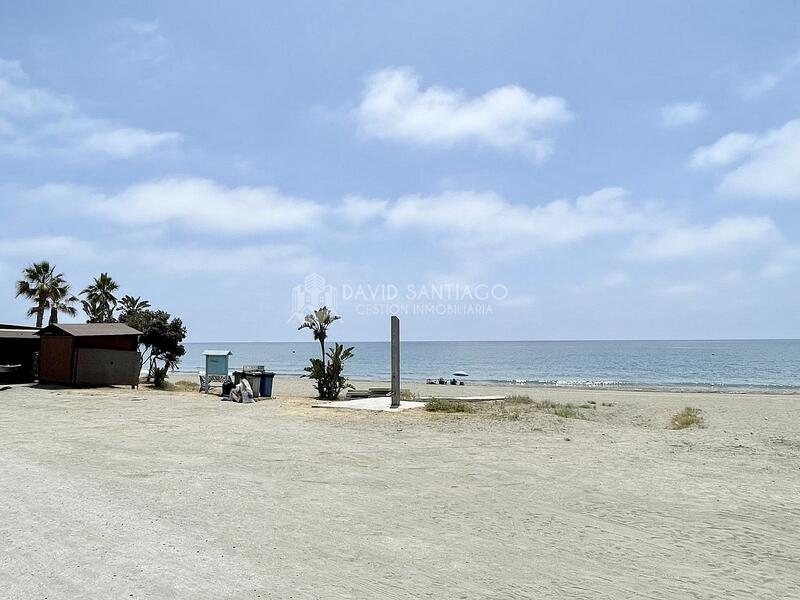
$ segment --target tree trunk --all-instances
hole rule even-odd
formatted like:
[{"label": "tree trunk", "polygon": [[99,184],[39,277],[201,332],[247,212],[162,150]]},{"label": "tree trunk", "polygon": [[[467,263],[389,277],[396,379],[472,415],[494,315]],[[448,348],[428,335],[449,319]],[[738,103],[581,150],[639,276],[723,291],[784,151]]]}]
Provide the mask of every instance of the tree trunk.
[{"label": "tree trunk", "polygon": [[45,298],[40,297],[38,301],[37,314],[36,326],[39,330],[42,328],[45,310],[46,300]]},{"label": "tree trunk", "polygon": [[49,324],[57,324],[58,322],[58,311],[56,307],[51,307],[49,322]]},{"label": "tree trunk", "polygon": [[320,341],[321,351],[321,357],[323,368],[324,368],[326,364],[325,347],[325,338],[324,336],[320,336],[319,341]]}]

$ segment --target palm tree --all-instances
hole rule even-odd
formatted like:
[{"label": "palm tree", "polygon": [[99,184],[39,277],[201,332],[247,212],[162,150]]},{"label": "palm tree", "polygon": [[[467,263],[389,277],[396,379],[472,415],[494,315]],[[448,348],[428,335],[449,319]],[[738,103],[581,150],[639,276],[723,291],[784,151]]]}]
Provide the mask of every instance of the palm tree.
[{"label": "palm tree", "polygon": [[22,296],[35,302],[34,306],[29,309],[27,315],[36,317],[36,328],[42,328],[44,317],[50,294],[52,290],[50,286],[53,280],[57,278],[64,279],[62,274],[55,274],[55,266],[51,266],[47,260],[42,262],[34,263],[23,270],[23,278],[15,283],[16,297]]},{"label": "palm tree", "polygon": [[101,323],[108,322],[108,307],[102,304],[98,299],[94,298],[95,299],[81,300],[82,308],[87,317],[87,323]]},{"label": "palm tree", "polygon": [[130,295],[125,295],[119,302],[119,310],[120,308],[119,319],[122,322],[127,322],[128,319],[150,308],[150,303],[140,297],[134,297]]},{"label": "palm tree", "polygon": [[319,341],[321,349],[321,357],[323,368],[326,362],[325,345],[325,341],[327,337],[327,330],[330,325],[341,317],[335,314],[325,306],[324,306],[305,316],[304,323],[299,326],[298,331],[308,327],[313,333],[314,339]]},{"label": "palm tree", "polygon": [[113,312],[117,305],[118,301],[114,293],[120,286],[106,273],[101,273],[99,277],[94,278],[93,283],[80,292],[86,296],[86,300],[82,301],[83,307],[88,316],[90,322],[113,322]]},{"label": "palm tree", "polygon": [[73,317],[77,315],[77,310],[72,305],[78,302],[78,298],[71,294],[71,287],[63,278],[60,273],[50,281],[49,289],[50,288],[47,306],[50,310],[49,324],[58,323],[58,314],[61,313]]}]

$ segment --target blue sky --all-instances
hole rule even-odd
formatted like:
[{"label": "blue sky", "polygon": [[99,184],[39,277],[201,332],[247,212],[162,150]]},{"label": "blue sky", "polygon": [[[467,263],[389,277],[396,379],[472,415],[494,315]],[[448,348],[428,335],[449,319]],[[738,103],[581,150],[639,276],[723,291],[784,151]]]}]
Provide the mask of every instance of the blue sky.
[{"label": "blue sky", "polygon": [[[66,6],[43,2],[7,3],[0,9],[0,202],[4,223],[0,253],[0,321],[23,322],[27,304],[13,297],[13,283],[26,263],[44,258],[56,263],[77,290],[102,270],[110,272],[128,292],[184,318],[193,341],[306,339],[292,321],[298,286],[307,302],[316,298],[303,284],[310,273],[324,278],[329,300],[345,318],[336,326],[338,339],[381,340],[388,335],[388,312],[400,303],[406,339],[577,339],[798,337],[800,160],[800,10],[794,2],[637,3],[477,2],[226,3],[217,8],[192,2],[103,2]],[[420,289],[451,293],[433,302],[419,295]],[[479,290],[503,290],[483,299]]]}]

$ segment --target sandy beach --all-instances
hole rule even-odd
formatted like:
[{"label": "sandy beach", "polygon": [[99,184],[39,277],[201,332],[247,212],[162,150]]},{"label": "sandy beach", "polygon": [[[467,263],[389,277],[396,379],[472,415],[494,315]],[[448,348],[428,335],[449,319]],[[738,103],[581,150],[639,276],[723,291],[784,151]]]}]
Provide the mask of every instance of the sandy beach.
[{"label": "sandy beach", "polygon": [[[659,393],[547,389],[524,390],[534,399],[593,406],[568,419],[537,411],[513,415],[486,406],[474,414],[352,412],[313,408],[309,381],[277,378],[274,399],[245,406],[194,393],[114,388],[83,390],[16,387],[0,392],[0,526],[4,542],[0,565],[0,588],[6,598],[786,598],[800,595],[800,401],[794,396]],[[674,431],[665,428],[671,415],[688,405],[702,409],[705,427]],[[420,392],[475,393],[476,389],[419,385]],[[478,393],[521,391],[480,387]]]}]

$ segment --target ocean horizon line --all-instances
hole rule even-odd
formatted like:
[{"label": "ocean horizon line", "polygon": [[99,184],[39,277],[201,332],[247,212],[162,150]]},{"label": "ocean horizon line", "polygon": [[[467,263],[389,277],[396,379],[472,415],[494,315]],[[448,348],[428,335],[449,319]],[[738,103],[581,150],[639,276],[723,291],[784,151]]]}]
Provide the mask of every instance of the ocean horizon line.
[{"label": "ocean horizon line", "polygon": [[[778,338],[762,337],[746,338],[732,337],[730,338],[621,338],[617,339],[611,338],[537,339],[502,339],[460,340],[431,340],[401,339],[401,342],[428,343],[555,343],[596,342],[726,342],[749,342],[768,341],[775,342],[788,341],[800,341],[800,338]],[[186,339],[185,343],[196,344],[261,344],[265,343],[286,344],[306,343],[318,345],[318,341],[302,340],[224,340],[216,341],[202,340],[198,341]],[[355,344],[362,343],[389,343],[388,339],[382,340],[343,340],[349,343]],[[342,341],[331,338],[331,342]]]}]

